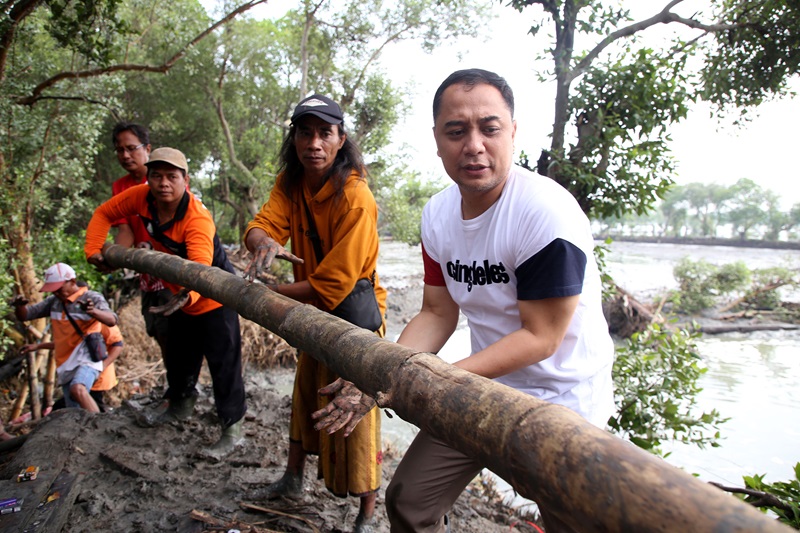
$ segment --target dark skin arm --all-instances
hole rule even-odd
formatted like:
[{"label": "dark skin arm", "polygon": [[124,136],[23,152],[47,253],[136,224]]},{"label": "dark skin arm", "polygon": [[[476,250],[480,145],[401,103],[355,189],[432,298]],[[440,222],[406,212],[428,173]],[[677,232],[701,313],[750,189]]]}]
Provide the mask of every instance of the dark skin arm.
[{"label": "dark skin arm", "polygon": [[[522,327],[500,339],[485,349],[455,363],[455,366],[482,376],[491,378],[504,375],[543,360],[551,356],[562,342],[579,300],[577,296],[518,302]],[[433,353],[438,352],[455,329],[457,322],[459,309],[444,287],[433,287],[426,285],[424,289],[422,310],[406,327],[398,339],[398,344]],[[323,395],[337,394],[335,398],[326,406],[312,414],[312,418],[318,421],[314,428],[332,433],[344,427],[346,437],[376,402],[349,382],[339,383],[340,379],[318,392]]]},{"label": "dark skin arm", "polygon": [[176,293],[170,296],[170,299],[164,304],[160,306],[153,306],[149,308],[149,311],[154,314],[162,314],[165,316],[169,316],[183,307],[190,301],[190,289],[183,288]]},{"label": "dark skin arm", "polygon": [[312,418],[316,421],[314,428],[318,431],[324,430],[332,434],[344,428],[344,437],[349,436],[361,420],[376,404],[374,398],[360,391],[353,383],[338,377],[336,381],[318,390],[319,395],[333,397],[329,404],[312,414]]},{"label": "dark skin arm", "polygon": [[15,316],[19,321],[27,321],[27,309],[26,307],[29,302],[24,296],[18,295],[12,300],[11,304],[14,308]]},{"label": "dark skin arm", "polygon": [[109,346],[107,351],[109,356],[103,361],[103,370],[104,370],[114,363],[116,359],[121,355],[123,347],[118,345],[116,346]]},{"label": "dark skin arm", "polygon": [[35,351],[42,350],[51,350],[55,348],[55,342],[47,342],[45,343],[36,343],[23,345],[20,349],[20,354],[24,354]]},{"label": "dark skin arm", "polygon": [[134,245],[135,237],[132,229],[129,224],[121,224],[116,227],[116,234],[114,238],[114,243],[130,249]]},{"label": "dark skin arm", "polygon": [[[435,353],[439,351],[457,327],[459,308],[450,296],[445,287],[425,285],[423,295],[423,303],[420,311],[405,328],[398,343],[409,346],[417,350]],[[320,395],[335,396],[326,406],[310,415],[316,421],[315,429],[319,431],[323,430],[331,434],[344,428],[344,437],[349,436],[360,421],[376,403],[374,399],[361,391],[352,383],[341,378],[318,391]],[[414,338],[413,342],[409,341],[410,336]]]},{"label": "dark skin arm", "polygon": [[[47,342],[45,343],[40,343],[26,344],[20,348],[20,354],[24,354],[35,351],[42,350],[52,350],[56,347],[54,342]],[[118,345],[108,347],[108,357],[103,362],[103,368],[104,370],[114,363],[121,353],[123,347]]]},{"label": "dark skin arm", "polygon": [[302,264],[304,260],[290,253],[282,246],[268,236],[266,232],[259,228],[253,228],[248,233],[245,242],[245,246],[253,255],[250,263],[245,270],[245,278],[251,281],[255,279],[269,268],[275,258],[284,259],[294,264]]},{"label": "dark skin arm", "polygon": [[81,302],[81,306],[89,316],[108,326],[112,326],[116,325],[116,316],[111,310],[100,310],[95,308],[94,304],[90,299],[84,302]]},{"label": "dark skin arm", "polygon": [[[261,228],[253,228],[248,234],[244,245],[254,255],[245,271],[245,278],[251,281],[268,270],[275,258],[283,259],[295,264],[302,264],[304,260],[292,254],[272,239]],[[304,281],[286,284],[269,284],[269,289],[298,301],[307,302],[315,300],[318,296],[308,280]]]}]

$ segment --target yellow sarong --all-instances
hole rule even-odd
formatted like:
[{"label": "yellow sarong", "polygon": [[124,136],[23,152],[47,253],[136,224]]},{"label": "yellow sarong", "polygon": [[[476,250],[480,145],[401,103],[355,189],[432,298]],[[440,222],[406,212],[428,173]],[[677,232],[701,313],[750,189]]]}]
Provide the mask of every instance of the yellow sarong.
[{"label": "yellow sarong", "polygon": [[290,426],[290,440],[301,443],[305,453],[318,455],[318,478],[324,478],[327,489],[337,496],[365,496],[380,489],[383,458],[380,433],[381,413],[377,407],[373,408],[359,423],[349,437],[343,438],[343,429],[332,435],[314,430],[314,421],[310,418],[313,412],[325,406],[333,398],[320,396],[318,390],[336,380],[340,376],[302,351],[298,358],[292,402],[292,412]]}]

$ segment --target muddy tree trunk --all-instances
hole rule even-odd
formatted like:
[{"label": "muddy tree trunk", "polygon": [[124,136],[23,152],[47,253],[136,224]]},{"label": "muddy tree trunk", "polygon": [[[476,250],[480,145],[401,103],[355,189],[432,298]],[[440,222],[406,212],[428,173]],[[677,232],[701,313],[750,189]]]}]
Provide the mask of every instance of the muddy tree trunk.
[{"label": "muddy tree trunk", "polygon": [[548,403],[449,365],[431,354],[418,353],[388,341],[319,310],[274,293],[261,284],[250,283],[226,272],[157,252],[112,246],[104,256],[112,266],[131,268],[191,288],[231,308],[284,338],[287,342],[308,353],[377,398],[380,406],[392,408],[398,415],[478,460],[510,483],[522,495],[546,505],[556,516],[579,531],[592,532],[630,531],[643,532],[687,531],[700,532],[789,531],[785,527],[719,490],[704,483],[631,444],[593,426],[569,409]]}]

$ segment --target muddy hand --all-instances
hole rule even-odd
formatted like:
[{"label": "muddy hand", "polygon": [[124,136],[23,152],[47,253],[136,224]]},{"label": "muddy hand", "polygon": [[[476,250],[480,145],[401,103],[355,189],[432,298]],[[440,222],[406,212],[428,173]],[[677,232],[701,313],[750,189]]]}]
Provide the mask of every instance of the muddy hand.
[{"label": "muddy hand", "polygon": [[29,304],[29,300],[22,295],[16,295],[12,301],[11,299],[10,305],[14,307],[23,307]]},{"label": "muddy hand", "polygon": [[189,289],[184,288],[172,295],[166,303],[160,306],[153,306],[149,308],[149,311],[154,314],[161,314],[165,316],[169,316],[187,304],[190,298]]},{"label": "muddy hand", "polygon": [[105,261],[104,256],[100,253],[96,253],[87,258],[87,262],[95,266],[97,270],[103,273],[109,273],[114,271],[115,269],[108,265]]},{"label": "muddy hand", "polygon": [[304,260],[290,253],[286,249],[270,238],[267,238],[262,240],[257,244],[252,252],[253,256],[252,260],[245,270],[244,275],[245,279],[252,281],[261,276],[269,268],[276,257],[282,259],[286,260],[294,264],[302,264]]},{"label": "muddy hand", "polygon": [[83,301],[78,301],[78,302],[80,306],[88,315],[93,316],[93,314],[95,310],[94,302],[91,300],[87,300]]},{"label": "muddy hand", "polygon": [[374,399],[361,391],[351,382],[340,378],[318,391],[320,395],[327,396],[335,395],[334,399],[323,408],[312,414],[312,419],[317,420],[315,430],[320,431],[324,429],[331,435],[344,427],[344,437],[349,436],[360,421],[376,404]]}]

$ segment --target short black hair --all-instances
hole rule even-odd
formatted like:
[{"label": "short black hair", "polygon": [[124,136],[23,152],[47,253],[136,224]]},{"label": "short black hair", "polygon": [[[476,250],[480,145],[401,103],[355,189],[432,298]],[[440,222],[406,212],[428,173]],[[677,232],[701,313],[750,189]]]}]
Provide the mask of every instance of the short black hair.
[{"label": "short black hair", "polygon": [[512,119],[514,115],[514,98],[512,90],[504,78],[493,72],[481,69],[474,68],[455,71],[444,80],[435,93],[433,101],[433,115],[434,123],[439,114],[443,93],[449,86],[457,84],[462,84],[472,87],[482,83],[490,85],[498,89],[506,103],[511,113]]},{"label": "short black hair", "polygon": [[149,145],[150,143],[149,133],[146,127],[137,123],[127,122],[118,122],[115,126],[112,132],[112,143],[115,147],[117,144],[117,136],[123,132],[129,131],[137,137],[142,144]]}]

